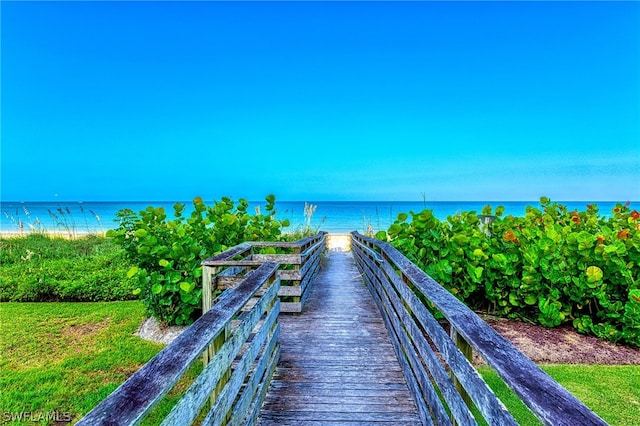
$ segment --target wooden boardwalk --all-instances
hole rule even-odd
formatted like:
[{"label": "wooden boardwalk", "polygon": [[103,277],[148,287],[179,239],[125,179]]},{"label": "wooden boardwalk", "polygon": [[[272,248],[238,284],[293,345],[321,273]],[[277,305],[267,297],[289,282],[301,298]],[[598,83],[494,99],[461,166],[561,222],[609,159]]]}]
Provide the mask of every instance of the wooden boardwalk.
[{"label": "wooden boardwalk", "polygon": [[356,267],[351,252],[329,251],[303,314],[297,315],[281,315],[280,360],[260,415],[259,425],[333,425],[382,424],[421,425],[417,409],[407,386],[382,318]]}]

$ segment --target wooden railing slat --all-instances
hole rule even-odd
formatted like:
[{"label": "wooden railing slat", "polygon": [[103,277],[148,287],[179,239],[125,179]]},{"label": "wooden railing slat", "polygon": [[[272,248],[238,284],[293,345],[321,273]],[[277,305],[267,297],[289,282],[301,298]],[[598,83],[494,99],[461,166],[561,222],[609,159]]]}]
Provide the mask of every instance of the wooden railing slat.
[{"label": "wooden railing slat", "polygon": [[[453,413],[458,424],[471,425],[477,424],[459,393],[455,388],[451,379],[442,366],[436,355],[429,345],[407,308],[411,308],[407,300],[407,296],[413,295],[391,267],[383,262],[379,262],[383,265],[377,265],[379,270],[384,272],[386,282],[390,291],[384,289],[386,297],[394,308],[395,315],[397,315],[400,323],[404,329],[402,336],[404,347],[411,347],[412,351],[406,351],[411,360],[413,371],[421,370],[421,366],[416,354],[418,352],[427,365],[430,373],[437,385],[449,408]],[[430,396],[430,401],[434,398],[435,391],[423,371],[421,385]],[[509,414],[507,419],[503,417],[498,419],[501,425],[507,425],[512,418]],[[436,402],[430,402],[432,404],[442,405],[436,395]],[[446,416],[443,408],[440,414]],[[444,420],[440,419],[440,423],[447,424]],[[494,396],[496,403],[500,402]],[[487,386],[486,391],[491,392]]]},{"label": "wooden railing slat", "polygon": [[[256,366],[251,373],[251,377],[244,387],[238,401],[235,406],[231,419],[229,421],[229,425],[239,425],[247,416],[249,408],[256,399],[257,394],[259,394],[259,388],[261,383],[268,383],[270,378],[269,371],[273,371],[272,364],[274,360],[273,355],[278,351],[278,339],[280,331],[279,325],[276,325],[277,329],[276,328],[268,340],[266,346],[262,351],[261,355],[256,362]],[[265,378],[265,372],[269,377]],[[277,303],[280,303],[278,299]]]},{"label": "wooden railing slat", "polygon": [[207,266],[214,266],[210,263],[214,262],[219,261],[229,260],[236,256],[243,255],[251,251],[252,246],[248,243],[244,242],[233,247],[223,252],[205,259],[202,263],[202,265]]},{"label": "wooden railing slat", "polygon": [[277,262],[285,264],[301,264],[302,260],[300,254],[255,254],[252,256],[252,260],[262,262],[270,261]]},{"label": "wooden railing slat", "polygon": [[256,391],[257,397],[252,402],[248,410],[247,416],[245,419],[244,423],[232,423],[235,424],[243,424],[246,426],[251,426],[255,425],[268,390],[271,378],[274,374],[280,355],[280,345],[277,344],[268,362],[268,368],[264,375],[265,379],[261,381],[257,390]]},{"label": "wooden railing slat", "polygon": [[[369,267],[364,270],[369,279],[365,281],[380,312],[387,328],[395,351],[408,384],[412,392],[423,423],[433,426],[432,414],[443,421],[445,425],[450,424],[443,407],[438,398],[434,388],[430,385],[426,379],[424,371],[420,372],[413,369],[411,364],[407,357],[410,354],[404,348],[399,339],[397,327],[393,325],[386,308],[385,303],[381,300],[378,287],[384,285],[379,282],[375,285],[373,281],[381,279],[375,273],[376,267],[372,266],[371,259],[360,257]],[[361,254],[356,251],[356,256]]]},{"label": "wooden railing slat", "polygon": [[[496,424],[505,425],[513,425],[517,424],[513,417],[487,384],[484,382],[483,378],[459,350],[427,308],[408,287],[389,264],[385,263],[383,267],[394,286],[401,295],[403,300],[411,310],[412,314],[426,331],[439,352],[445,357],[449,367],[459,379],[470,394],[475,404],[486,419]],[[453,389],[448,387],[453,385],[447,377],[441,379],[443,383],[441,389],[449,403],[455,404],[459,402],[459,393],[455,398],[448,393],[452,391],[458,393]],[[420,347],[423,351],[425,346],[429,346],[425,343]],[[416,334],[420,334],[420,330],[415,330]],[[448,398],[454,398],[451,402]],[[465,417],[462,414],[461,420]]]},{"label": "wooden railing slat", "polygon": [[231,319],[277,269],[278,263],[266,263],[246,276],[248,278],[235,288],[233,292],[220,300],[214,307],[197,320],[170,344],[128,379],[107,398],[100,403],[76,424],[89,426],[102,425],[131,425],[138,424],[152,408],[173,386],[190,366],[216,337],[223,331]]},{"label": "wooden railing slat", "polygon": [[[209,397],[213,388],[227,370],[248,338],[260,319],[276,298],[279,283],[276,279],[267,290],[256,305],[246,314],[231,336],[216,353],[198,377],[174,407],[161,424],[165,426],[180,424],[190,424],[197,416]],[[270,310],[270,317],[278,316],[279,306]]]},{"label": "wooden railing slat", "polygon": [[205,424],[213,424],[218,425],[223,423],[227,416],[232,405],[242,386],[249,371],[265,341],[270,342],[269,347],[276,344],[279,331],[279,326],[274,320],[271,325],[263,325],[252,341],[238,362],[230,378],[208,413],[203,422]]}]

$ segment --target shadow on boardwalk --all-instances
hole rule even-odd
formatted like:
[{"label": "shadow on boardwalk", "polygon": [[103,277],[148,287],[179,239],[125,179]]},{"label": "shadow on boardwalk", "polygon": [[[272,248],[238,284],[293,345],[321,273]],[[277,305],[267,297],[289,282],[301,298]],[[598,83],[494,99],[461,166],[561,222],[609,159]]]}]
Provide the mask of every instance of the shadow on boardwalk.
[{"label": "shadow on boardwalk", "polygon": [[357,269],[351,252],[328,251],[326,260],[314,286],[304,313],[300,315],[281,315],[281,358],[259,419],[261,425],[321,424],[325,425],[386,423],[408,425],[421,425],[416,408],[405,381],[382,318]]}]

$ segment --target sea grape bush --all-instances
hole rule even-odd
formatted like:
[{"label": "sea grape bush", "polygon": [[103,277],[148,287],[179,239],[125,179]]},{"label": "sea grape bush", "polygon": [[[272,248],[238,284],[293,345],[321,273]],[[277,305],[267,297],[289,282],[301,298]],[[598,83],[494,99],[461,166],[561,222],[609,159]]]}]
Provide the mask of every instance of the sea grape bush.
[{"label": "sea grape bush", "polygon": [[495,220],[484,230],[475,212],[463,212],[439,221],[430,210],[410,214],[402,213],[386,232],[382,231],[376,235],[379,239],[388,240],[418,266],[473,309],[511,318],[519,318],[550,327],[571,323],[580,333],[588,333],[617,342],[640,346],[640,212],[629,209],[629,204],[617,204],[609,216],[600,215],[596,204],[588,205],[584,211],[571,211],[565,206],[542,197],[539,208],[528,206],[523,217],[504,216],[504,208],[487,206],[482,212]]},{"label": "sea grape bush", "polygon": [[120,222],[119,227],[106,233],[112,238],[124,248],[128,256],[136,266],[129,270],[128,276],[137,278],[138,286],[134,291],[141,299],[148,313],[168,324],[191,324],[201,312],[202,289],[201,278],[202,274],[201,261],[205,258],[219,253],[241,242],[258,240],[271,241],[282,239],[282,228],[290,225],[287,220],[281,222],[275,219],[275,196],[267,195],[264,215],[258,209],[253,215],[247,211],[249,203],[241,198],[237,205],[230,197],[224,197],[210,206],[206,205],[200,196],[193,199],[193,211],[187,218],[184,214],[185,205],[179,202],[174,205],[174,219],[168,219],[164,208],[150,206],[138,213],[125,209],[117,213]]}]

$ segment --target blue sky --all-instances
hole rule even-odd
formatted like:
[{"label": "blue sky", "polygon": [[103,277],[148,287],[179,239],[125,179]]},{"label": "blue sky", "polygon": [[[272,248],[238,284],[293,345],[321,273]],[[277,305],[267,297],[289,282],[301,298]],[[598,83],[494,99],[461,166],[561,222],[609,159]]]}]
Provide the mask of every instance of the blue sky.
[{"label": "blue sky", "polygon": [[197,195],[214,200],[226,195],[257,200],[272,192],[281,200],[411,200],[537,200],[542,194],[557,200],[640,201],[640,2],[231,2],[1,2],[2,35],[2,95],[1,198],[8,201],[188,200]]}]

